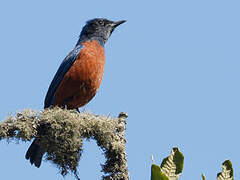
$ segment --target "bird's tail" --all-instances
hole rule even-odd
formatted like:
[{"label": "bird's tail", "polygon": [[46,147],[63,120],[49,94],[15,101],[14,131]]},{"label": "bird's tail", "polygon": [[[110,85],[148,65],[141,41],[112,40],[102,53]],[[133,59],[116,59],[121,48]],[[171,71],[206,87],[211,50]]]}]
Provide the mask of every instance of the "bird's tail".
[{"label": "bird's tail", "polygon": [[27,160],[30,159],[30,163],[35,165],[35,166],[39,168],[41,164],[42,158],[44,154],[44,152],[41,148],[39,143],[38,140],[35,139],[30,146],[25,156],[25,157]]}]

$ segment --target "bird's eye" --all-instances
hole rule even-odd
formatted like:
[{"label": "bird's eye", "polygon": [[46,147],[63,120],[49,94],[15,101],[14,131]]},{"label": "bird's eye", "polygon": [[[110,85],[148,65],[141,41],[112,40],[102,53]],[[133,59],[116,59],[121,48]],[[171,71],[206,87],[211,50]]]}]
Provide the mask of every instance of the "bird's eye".
[{"label": "bird's eye", "polygon": [[101,25],[104,25],[104,21],[103,20],[99,20],[99,22],[97,22]]}]

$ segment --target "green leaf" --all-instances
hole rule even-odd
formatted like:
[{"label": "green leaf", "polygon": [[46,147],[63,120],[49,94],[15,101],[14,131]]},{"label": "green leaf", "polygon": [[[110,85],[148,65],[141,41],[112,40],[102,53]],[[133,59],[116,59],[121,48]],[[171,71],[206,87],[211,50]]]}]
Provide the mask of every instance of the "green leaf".
[{"label": "green leaf", "polygon": [[168,176],[170,180],[177,180],[180,176],[183,170],[183,166],[184,158],[183,154],[181,153],[177,147],[174,147],[171,152],[170,156],[167,157],[163,159],[161,166],[161,169],[163,173]]},{"label": "green leaf", "polygon": [[233,177],[233,171],[232,164],[230,160],[227,160],[223,162],[222,165],[222,172],[218,173],[217,176],[217,180],[231,180],[235,179]]},{"label": "green leaf", "polygon": [[151,180],[169,180],[169,179],[165,174],[161,172],[161,168],[155,164],[152,164],[151,171]]}]

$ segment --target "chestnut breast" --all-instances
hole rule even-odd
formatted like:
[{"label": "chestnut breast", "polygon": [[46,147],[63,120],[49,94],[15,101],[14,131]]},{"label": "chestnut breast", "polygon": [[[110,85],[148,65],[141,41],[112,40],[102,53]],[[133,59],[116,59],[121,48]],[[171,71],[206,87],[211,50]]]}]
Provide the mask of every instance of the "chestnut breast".
[{"label": "chestnut breast", "polygon": [[101,83],[104,71],[105,60],[104,49],[97,41],[89,41],[82,43],[83,47],[80,52],[77,58],[69,70],[64,76],[55,94],[54,105],[60,106],[67,106],[68,109],[78,108],[88,103],[95,95]]}]

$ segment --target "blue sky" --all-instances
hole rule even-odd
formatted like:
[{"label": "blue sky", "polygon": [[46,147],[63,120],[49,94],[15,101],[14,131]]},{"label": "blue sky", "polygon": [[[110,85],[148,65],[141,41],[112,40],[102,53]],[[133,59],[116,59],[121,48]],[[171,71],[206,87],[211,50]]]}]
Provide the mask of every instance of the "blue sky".
[{"label": "blue sky", "polygon": [[[0,117],[3,121],[7,114],[28,108],[41,110],[47,89],[62,60],[75,45],[82,27],[87,20],[97,17],[103,17],[115,20],[127,19],[127,23],[120,26],[112,35],[105,47],[106,59],[105,73],[101,87],[97,95],[85,108],[89,111],[99,114],[117,116],[119,112],[126,111],[129,115],[127,126],[127,145],[128,163],[131,179],[150,179],[151,153],[158,164],[169,154],[172,147],[178,146],[185,156],[184,169],[181,179],[201,179],[201,173],[205,173],[207,179],[216,179],[217,172],[221,171],[221,163],[228,158],[233,162],[235,180],[240,178],[239,171],[240,163],[239,156],[240,146],[238,141],[239,131],[240,87],[239,83],[240,71],[240,38],[239,11],[240,1],[212,0],[190,1],[191,0],[171,1],[154,0],[144,1],[77,1],[73,0],[65,1],[48,0],[36,1],[25,0],[19,1],[0,1],[0,50],[1,67],[0,76],[1,86]],[[48,179],[63,179],[54,165],[44,161],[39,169],[32,166],[24,159],[25,153],[30,143],[9,144],[5,141],[0,141],[0,179],[33,179],[37,180]],[[82,179],[98,179],[101,175],[99,164],[104,162],[102,151],[97,147],[95,141],[84,143],[84,152],[78,168]],[[64,180],[73,180],[74,176],[67,176]]]}]

